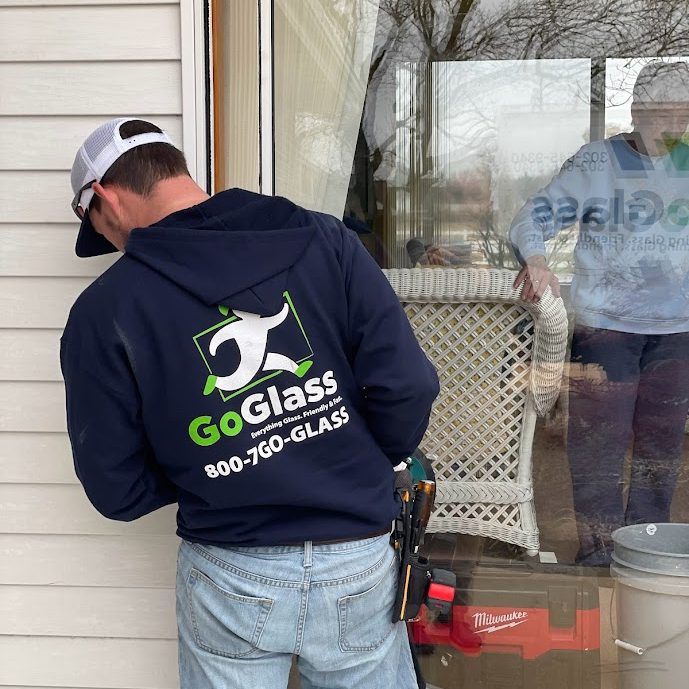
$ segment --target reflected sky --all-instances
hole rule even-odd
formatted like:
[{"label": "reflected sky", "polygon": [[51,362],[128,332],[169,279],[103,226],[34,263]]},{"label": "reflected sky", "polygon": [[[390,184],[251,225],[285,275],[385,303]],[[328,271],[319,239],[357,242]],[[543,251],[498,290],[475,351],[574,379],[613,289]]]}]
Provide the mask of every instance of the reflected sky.
[{"label": "reflected sky", "polygon": [[[627,58],[623,59],[606,59],[606,135],[622,131],[631,131],[632,127],[631,116],[631,100],[632,89],[639,72],[644,65],[652,61],[657,61],[659,58]],[[669,57],[661,59],[667,62],[688,61],[689,57]]]}]

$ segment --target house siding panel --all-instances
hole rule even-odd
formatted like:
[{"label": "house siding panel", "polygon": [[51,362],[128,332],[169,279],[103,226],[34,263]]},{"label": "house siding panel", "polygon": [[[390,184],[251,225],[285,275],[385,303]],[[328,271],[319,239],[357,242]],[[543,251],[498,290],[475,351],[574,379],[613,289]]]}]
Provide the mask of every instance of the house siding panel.
[{"label": "house siding panel", "polygon": [[[96,128],[110,113],[102,113],[101,115],[71,116],[6,116],[3,120],[3,126],[0,132],[0,169],[23,170],[54,170],[66,171],[70,170],[76,151],[83,140],[84,134]],[[182,118],[175,115],[161,116],[143,112],[133,111],[129,115],[146,120],[153,119],[171,135],[173,141],[181,145],[182,139]],[[40,147],[35,144],[40,141]]]},{"label": "house siding panel", "polygon": [[[180,59],[179,3],[124,7],[115,5],[95,6],[71,6],[43,7],[38,13],[35,7],[21,7],[5,8],[0,26],[0,61],[76,61],[93,60],[96,55],[100,61]],[[107,50],[102,49],[107,36]],[[153,28],[155,40],[151,40]]]},{"label": "house siding panel", "polygon": [[44,484],[78,484],[73,467],[73,462],[67,434],[58,432],[51,433],[47,432],[39,433],[0,431],[0,473],[3,485],[15,483]]},{"label": "house siding panel", "polygon": [[[0,688],[125,689],[174,689],[178,687],[174,589],[178,538],[175,534],[175,506],[170,506],[129,524],[104,519],[90,504],[75,475],[65,425],[64,390],[59,369],[59,338],[71,306],[78,294],[118,256],[79,260],[72,254],[78,226],[70,210],[69,170],[78,145],[93,128],[110,117],[131,116],[157,121],[181,147],[183,134],[193,129],[196,115],[182,95],[189,92],[189,64],[182,70],[182,55],[194,56],[194,48],[185,43],[193,33],[181,26],[182,17],[191,17],[189,0],[0,0],[0,239],[0,455]],[[186,150],[193,163],[197,152]]]}]

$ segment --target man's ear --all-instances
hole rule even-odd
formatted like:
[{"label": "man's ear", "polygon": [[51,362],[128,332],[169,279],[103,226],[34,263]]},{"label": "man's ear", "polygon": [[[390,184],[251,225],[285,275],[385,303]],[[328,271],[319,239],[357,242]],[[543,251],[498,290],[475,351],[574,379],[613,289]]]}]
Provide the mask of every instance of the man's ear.
[{"label": "man's ear", "polygon": [[630,108],[631,122],[634,129],[643,119],[643,107],[632,101]]},{"label": "man's ear", "polygon": [[113,213],[119,217],[121,214],[121,206],[119,197],[116,187],[112,186],[105,187],[98,182],[93,182],[92,189],[95,195],[99,197],[101,205],[101,211],[104,210],[103,206],[108,207]]}]

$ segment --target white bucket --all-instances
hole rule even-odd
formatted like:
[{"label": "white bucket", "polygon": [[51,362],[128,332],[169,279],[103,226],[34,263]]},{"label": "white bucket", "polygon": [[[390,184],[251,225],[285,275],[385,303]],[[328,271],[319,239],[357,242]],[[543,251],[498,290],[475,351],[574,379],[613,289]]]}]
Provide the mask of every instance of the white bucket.
[{"label": "white bucket", "polygon": [[642,524],[620,528],[613,533],[614,549],[611,572],[615,580],[615,591],[617,599],[617,639],[620,678],[619,689],[684,689],[689,687],[689,524]]}]

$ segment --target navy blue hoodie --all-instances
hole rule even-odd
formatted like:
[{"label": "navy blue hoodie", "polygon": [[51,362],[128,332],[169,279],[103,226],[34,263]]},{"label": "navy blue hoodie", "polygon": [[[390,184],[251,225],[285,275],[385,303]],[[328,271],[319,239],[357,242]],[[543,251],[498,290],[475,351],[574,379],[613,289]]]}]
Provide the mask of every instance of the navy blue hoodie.
[{"label": "navy blue hoodie", "polygon": [[94,507],[107,518],[130,521],[177,501],[177,534],[187,540],[217,545],[270,545],[363,536],[388,527],[396,513],[392,466],[407,457],[421,441],[438,388],[436,373],[418,345],[393,290],[356,235],[335,218],[303,209],[286,200],[233,189],[172,215],[147,228],[132,230],[124,255],[80,295],[72,309],[61,343],[61,363],[67,391],[67,417],[76,473]]}]

